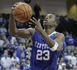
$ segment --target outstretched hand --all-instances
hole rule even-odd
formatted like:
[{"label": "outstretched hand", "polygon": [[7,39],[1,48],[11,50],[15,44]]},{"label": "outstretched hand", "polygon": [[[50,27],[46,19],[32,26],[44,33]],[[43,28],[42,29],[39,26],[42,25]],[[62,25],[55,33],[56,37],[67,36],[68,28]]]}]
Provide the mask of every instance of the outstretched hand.
[{"label": "outstretched hand", "polygon": [[29,20],[35,24],[35,30],[39,32],[40,34],[43,30],[43,29],[41,25],[40,20],[38,20],[33,17],[33,18]]}]

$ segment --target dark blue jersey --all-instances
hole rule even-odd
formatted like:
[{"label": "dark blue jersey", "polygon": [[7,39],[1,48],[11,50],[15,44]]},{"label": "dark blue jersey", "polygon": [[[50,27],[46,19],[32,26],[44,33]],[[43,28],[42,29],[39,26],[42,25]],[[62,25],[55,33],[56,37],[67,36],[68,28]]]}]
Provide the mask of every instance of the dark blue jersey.
[{"label": "dark blue jersey", "polygon": [[72,37],[68,39],[68,46],[74,46],[74,40],[75,42],[74,37],[73,39]]},{"label": "dark blue jersey", "polygon": [[[32,49],[31,62],[31,70],[56,70],[57,66],[57,61],[59,54],[59,52],[51,51],[51,50],[45,42],[43,38],[40,34],[41,33],[35,32],[33,36],[33,44]],[[55,38],[55,36],[57,32],[53,32],[49,37],[54,40]]]}]

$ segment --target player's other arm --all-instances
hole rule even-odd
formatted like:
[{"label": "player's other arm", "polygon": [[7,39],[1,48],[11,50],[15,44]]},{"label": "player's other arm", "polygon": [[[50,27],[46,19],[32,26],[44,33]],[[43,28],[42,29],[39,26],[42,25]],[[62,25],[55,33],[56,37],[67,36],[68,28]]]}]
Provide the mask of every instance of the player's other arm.
[{"label": "player's other arm", "polygon": [[55,37],[56,37],[54,41],[58,44],[58,47],[57,47],[56,51],[60,51],[63,47],[63,44],[65,39],[64,34],[61,33],[57,33]]},{"label": "player's other arm", "polygon": [[53,51],[60,51],[62,49],[64,40],[65,40],[64,35],[61,33],[56,34],[55,38],[56,36],[55,40],[53,40],[47,35],[45,31],[42,31],[41,34],[45,41],[51,49]]},{"label": "player's other arm", "polygon": [[25,29],[17,29],[15,22],[15,20],[11,14],[9,22],[9,31],[10,35],[14,36],[15,37],[20,37],[25,38],[23,37],[28,37],[32,36],[35,30],[31,28]]}]

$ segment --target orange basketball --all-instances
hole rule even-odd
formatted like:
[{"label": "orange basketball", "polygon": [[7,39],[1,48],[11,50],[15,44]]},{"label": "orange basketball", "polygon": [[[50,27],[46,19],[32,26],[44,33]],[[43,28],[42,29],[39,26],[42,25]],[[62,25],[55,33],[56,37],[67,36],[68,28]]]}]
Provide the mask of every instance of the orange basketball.
[{"label": "orange basketball", "polygon": [[22,2],[18,3],[15,9],[13,11],[12,9],[12,14],[16,20],[17,21],[23,23],[27,21],[29,21],[32,16],[32,9],[30,5],[26,3],[20,3]]}]

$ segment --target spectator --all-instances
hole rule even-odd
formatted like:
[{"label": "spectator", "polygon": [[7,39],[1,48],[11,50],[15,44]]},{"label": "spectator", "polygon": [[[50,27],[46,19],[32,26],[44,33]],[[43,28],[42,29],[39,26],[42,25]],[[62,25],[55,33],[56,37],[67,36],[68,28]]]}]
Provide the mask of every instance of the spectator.
[{"label": "spectator", "polygon": [[30,70],[30,66],[26,60],[25,62],[24,58],[21,63],[21,70]]},{"label": "spectator", "polygon": [[26,49],[28,47],[32,47],[32,41],[31,37],[27,39],[26,44]]},{"label": "spectator", "polygon": [[11,70],[17,70],[16,66],[16,62],[15,61],[12,63]]},{"label": "spectator", "polygon": [[58,70],[62,70],[63,68],[66,69],[66,63],[65,65],[64,61],[62,57],[58,66]]},{"label": "spectator", "polygon": [[11,44],[15,44],[13,43],[16,42],[16,38],[11,36],[8,36],[8,40],[9,40]]},{"label": "spectator", "polygon": [[26,58],[30,59],[31,57],[31,52],[32,48],[31,47],[27,47],[26,52]]},{"label": "spectator", "polygon": [[20,63],[19,59],[16,54],[16,51],[15,53],[14,51],[13,56],[11,59],[12,63],[15,61],[16,63]]},{"label": "spectator", "polygon": [[66,44],[68,44],[69,34],[66,30],[65,35],[65,40]]},{"label": "spectator", "polygon": [[7,29],[3,26],[1,27],[0,28],[0,35],[4,41],[6,39]]},{"label": "spectator", "polygon": [[75,56],[73,52],[71,54],[71,61],[73,66],[76,66],[77,61]]},{"label": "spectator", "polygon": [[67,39],[68,43],[67,45],[68,51],[68,52],[70,55],[71,51],[74,51],[74,41],[75,41],[73,37],[72,38],[72,34],[70,34],[69,37],[68,41]]},{"label": "spectator", "polygon": [[66,63],[66,68],[69,69],[73,69],[73,66],[71,60],[69,60],[67,65]]},{"label": "spectator", "polygon": [[5,42],[0,36],[0,47],[4,47],[2,46],[6,43]]},{"label": "spectator", "polygon": [[19,45],[17,49],[16,50],[17,57],[20,59],[21,57],[21,55],[24,51],[23,44],[21,43],[19,43]]},{"label": "spectator", "polygon": [[26,58],[29,59],[31,58],[31,53],[32,47],[31,49],[32,43],[32,39],[30,37],[26,42]]},{"label": "spectator", "polygon": [[70,55],[64,55],[64,60],[66,64],[67,64],[70,59],[71,61],[72,56]]},{"label": "spectator", "polygon": [[16,64],[16,66],[17,70],[22,70],[20,68],[20,64]]},{"label": "spectator", "polygon": [[0,36],[0,58],[3,52],[3,46],[5,43],[5,42]]},{"label": "spectator", "polygon": [[8,51],[6,49],[4,52],[4,55],[1,59],[1,64],[4,69],[11,66],[11,60],[9,56],[8,58]]},{"label": "spectator", "polygon": [[2,70],[1,61],[0,59],[0,70]]},{"label": "spectator", "polygon": [[74,65],[74,70],[77,70],[77,64],[75,67]]},{"label": "spectator", "polygon": [[10,70],[9,66],[8,68],[7,66],[6,70]]},{"label": "spectator", "polygon": [[6,40],[4,40],[3,49],[6,50],[4,49],[9,49],[9,41],[6,37]]},{"label": "spectator", "polygon": [[25,43],[26,42],[24,38],[15,38],[19,41],[17,42]]},{"label": "spectator", "polygon": [[24,52],[20,54],[22,55],[21,56],[20,60],[21,62],[24,58],[26,61],[26,57]]}]

